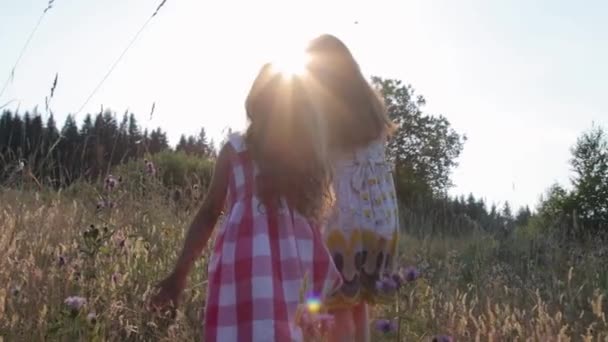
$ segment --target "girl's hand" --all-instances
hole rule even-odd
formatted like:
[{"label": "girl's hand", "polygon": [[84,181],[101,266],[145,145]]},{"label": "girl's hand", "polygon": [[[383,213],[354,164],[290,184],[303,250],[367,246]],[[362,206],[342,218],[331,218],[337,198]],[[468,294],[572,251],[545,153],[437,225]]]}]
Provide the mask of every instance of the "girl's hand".
[{"label": "girl's hand", "polygon": [[157,310],[164,311],[168,309],[175,309],[178,304],[180,295],[185,287],[185,277],[182,277],[175,273],[172,273],[171,275],[160,282],[157,286],[159,292],[152,297],[150,304],[151,310]]}]

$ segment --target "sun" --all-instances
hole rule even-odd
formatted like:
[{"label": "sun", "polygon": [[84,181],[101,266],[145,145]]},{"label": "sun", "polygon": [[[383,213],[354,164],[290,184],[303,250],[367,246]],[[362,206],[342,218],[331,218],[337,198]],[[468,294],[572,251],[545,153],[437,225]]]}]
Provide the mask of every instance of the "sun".
[{"label": "sun", "polygon": [[275,70],[285,76],[300,76],[305,74],[307,65],[310,59],[308,54],[303,51],[293,50],[284,50],[280,52],[272,62],[272,65]]}]

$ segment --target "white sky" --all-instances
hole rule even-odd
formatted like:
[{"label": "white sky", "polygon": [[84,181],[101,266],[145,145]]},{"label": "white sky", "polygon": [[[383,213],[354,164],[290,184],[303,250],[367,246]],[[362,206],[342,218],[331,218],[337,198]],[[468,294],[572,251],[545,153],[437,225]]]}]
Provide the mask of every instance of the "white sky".
[{"label": "white sky", "polygon": [[[491,202],[508,201],[517,206],[536,203],[539,195],[554,182],[568,183],[569,149],[581,132],[590,127],[592,121],[608,126],[608,103],[604,100],[608,79],[608,2],[524,1],[379,0],[375,1],[316,0],[300,1],[225,1],[169,0],[77,119],[87,112],[97,112],[102,104],[122,114],[128,107],[147,127],[162,126],[174,144],[181,133],[194,134],[203,126],[218,142],[225,127],[242,128],[245,122],[243,104],[247,90],[260,65],[274,54],[278,47],[296,46],[322,32],[335,34],[348,44],[366,74],[403,79],[427,98],[426,112],[445,115],[456,129],[469,137],[453,179],[456,185],[452,194],[473,193]],[[0,105],[17,98],[22,112],[38,105],[42,108],[55,74],[59,72],[59,81],[52,107],[59,122],[78,109],[126,45],[159,4],[161,0],[56,0],[17,68],[14,80],[0,99]],[[48,0],[0,0],[0,81],[2,85]],[[153,101],[157,104],[153,120],[148,117]]]}]

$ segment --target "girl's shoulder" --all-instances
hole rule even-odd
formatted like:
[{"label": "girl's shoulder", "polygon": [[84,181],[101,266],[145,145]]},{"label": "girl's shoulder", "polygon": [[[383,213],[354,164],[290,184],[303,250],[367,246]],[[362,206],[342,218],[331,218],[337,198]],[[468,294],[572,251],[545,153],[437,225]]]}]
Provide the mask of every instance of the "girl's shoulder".
[{"label": "girl's shoulder", "polygon": [[341,151],[337,157],[338,161],[347,162],[384,162],[385,160],[386,139],[383,137],[370,141],[370,142],[364,145],[349,151]]}]

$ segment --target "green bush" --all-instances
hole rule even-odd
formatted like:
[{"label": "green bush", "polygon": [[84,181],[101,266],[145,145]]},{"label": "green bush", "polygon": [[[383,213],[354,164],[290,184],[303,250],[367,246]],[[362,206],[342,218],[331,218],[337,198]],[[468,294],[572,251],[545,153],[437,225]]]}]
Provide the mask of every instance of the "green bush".
[{"label": "green bush", "polygon": [[[164,151],[147,158],[149,159],[132,161],[123,165],[118,168],[116,173],[131,180],[151,178],[158,180],[167,188],[182,188],[191,187],[195,185],[205,188],[209,184],[213,171],[214,161],[187,154],[183,152]],[[150,173],[147,165],[148,161],[152,162],[154,173]]]}]

